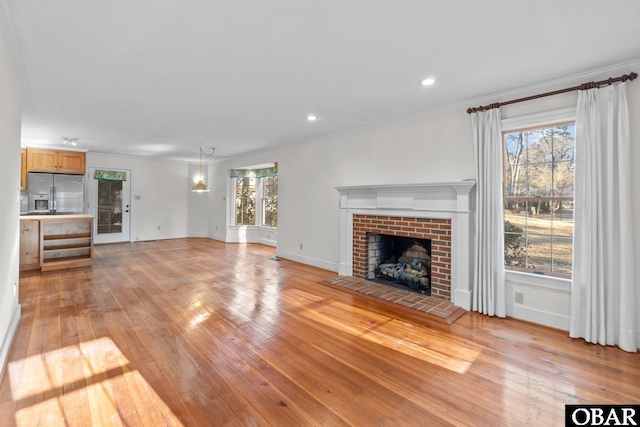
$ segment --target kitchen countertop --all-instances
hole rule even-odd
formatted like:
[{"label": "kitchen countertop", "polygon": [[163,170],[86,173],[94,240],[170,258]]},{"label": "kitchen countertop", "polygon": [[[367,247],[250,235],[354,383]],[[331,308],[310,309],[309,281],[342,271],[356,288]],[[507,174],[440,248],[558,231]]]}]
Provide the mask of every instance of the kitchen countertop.
[{"label": "kitchen countertop", "polygon": [[73,214],[69,215],[21,215],[19,219],[38,220],[55,220],[62,219],[60,220],[69,219],[84,219],[93,218],[93,215],[83,214]]}]

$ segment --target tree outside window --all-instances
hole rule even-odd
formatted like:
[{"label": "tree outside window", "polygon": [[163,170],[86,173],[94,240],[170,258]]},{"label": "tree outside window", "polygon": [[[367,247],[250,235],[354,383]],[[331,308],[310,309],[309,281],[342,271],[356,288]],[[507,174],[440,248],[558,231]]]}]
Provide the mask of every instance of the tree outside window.
[{"label": "tree outside window", "polygon": [[277,175],[272,177],[268,177],[262,178],[263,186],[263,226],[277,227],[278,196],[278,179]]},{"label": "tree outside window", "polygon": [[247,177],[235,178],[235,225],[259,225],[277,228],[278,192],[278,180],[277,176],[257,177]]},{"label": "tree outside window", "polygon": [[256,186],[255,184],[256,178],[248,178],[236,178],[235,199],[235,223],[238,225],[255,225],[256,196]]},{"label": "tree outside window", "polygon": [[572,271],[573,219],[575,131],[574,123],[554,126],[504,133],[504,187],[505,225],[504,229],[505,247],[505,264],[508,269],[540,272],[569,277]]}]

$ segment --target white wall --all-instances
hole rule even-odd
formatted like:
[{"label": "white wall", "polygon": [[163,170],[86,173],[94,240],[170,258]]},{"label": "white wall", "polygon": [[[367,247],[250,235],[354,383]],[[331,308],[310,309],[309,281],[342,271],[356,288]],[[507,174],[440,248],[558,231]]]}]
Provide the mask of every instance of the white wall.
[{"label": "white wall", "polygon": [[[131,241],[188,237],[188,230],[190,204],[188,187],[189,177],[188,163],[183,162],[165,161],[131,157],[103,155],[89,152],[87,156],[87,167],[108,167],[128,169],[132,170],[131,185]],[[134,196],[140,196],[139,200]]]},{"label": "white wall", "polygon": [[[250,164],[279,162],[278,256],[336,271],[339,258],[339,198],[335,186],[376,184],[415,183],[457,181],[476,177],[469,115],[462,106],[458,109],[436,115],[390,124],[385,124],[299,145],[289,146],[241,156],[212,165],[210,178],[216,185],[210,196],[209,236],[221,236],[227,216],[225,197],[229,180],[228,170]],[[545,287],[509,281],[507,287],[508,313],[513,316],[557,327],[566,328],[570,309],[570,285]],[[503,119],[575,106],[578,93],[565,94],[502,108]],[[628,83],[632,141],[632,164],[640,164],[640,81]],[[549,82],[561,86],[549,88],[543,85],[509,94],[504,94],[483,103],[501,101],[609,77],[594,72],[557,82]],[[634,184],[633,193],[635,257],[636,265],[640,266],[640,187]],[[640,308],[640,267],[636,269],[637,305]],[[514,304],[514,291],[525,293],[525,304]],[[633,170],[632,183],[640,182],[640,173],[637,168]],[[630,72],[635,68],[625,68],[619,74]],[[323,122],[316,122],[313,126],[321,126]],[[640,330],[640,310],[637,322]],[[640,66],[634,63],[636,72]]]},{"label": "white wall", "polygon": [[0,185],[0,198],[1,202],[0,217],[0,372],[4,370],[7,354],[19,320],[20,310],[17,298],[19,266],[19,204],[20,158],[21,107],[21,98],[18,80],[12,65],[1,30],[0,33],[0,153],[0,171],[2,171],[2,179]]}]

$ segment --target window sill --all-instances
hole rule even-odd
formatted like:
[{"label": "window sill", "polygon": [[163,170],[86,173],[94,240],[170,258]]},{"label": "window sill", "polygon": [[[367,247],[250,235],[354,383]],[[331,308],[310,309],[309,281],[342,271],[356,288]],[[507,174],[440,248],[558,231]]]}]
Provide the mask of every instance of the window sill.
[{"label": "window sill", "polygon": [[544,288],[558,290],[567,292],[571,292],[572,280],[556,277],[515,271],[509,270],[505,270],[505,280],[509,282],[534,286]]}]

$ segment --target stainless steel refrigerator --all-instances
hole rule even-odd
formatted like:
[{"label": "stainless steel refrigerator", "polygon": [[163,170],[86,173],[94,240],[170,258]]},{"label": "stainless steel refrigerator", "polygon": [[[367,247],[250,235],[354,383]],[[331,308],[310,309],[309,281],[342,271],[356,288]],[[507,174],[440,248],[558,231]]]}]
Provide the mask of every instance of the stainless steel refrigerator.
[{"label": "stainless steel refrigerator", "polygon": [[30,215],[84,214],[84,175],[77,175],[38,173],[33,172],[28,174],[28,211]]}]

